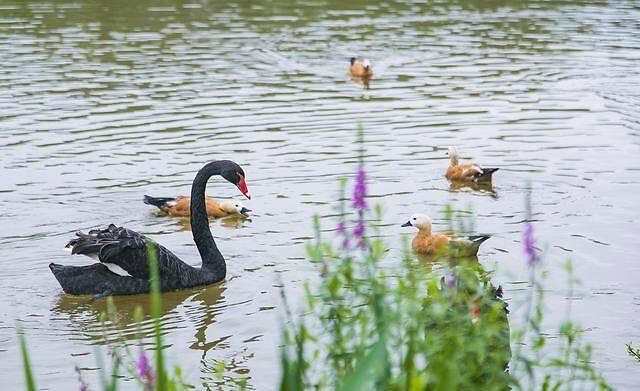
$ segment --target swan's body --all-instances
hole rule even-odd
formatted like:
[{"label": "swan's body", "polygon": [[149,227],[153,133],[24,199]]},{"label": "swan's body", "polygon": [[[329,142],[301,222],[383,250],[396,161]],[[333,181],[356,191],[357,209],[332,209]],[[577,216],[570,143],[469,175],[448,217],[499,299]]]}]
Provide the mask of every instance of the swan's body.
[{"label": "swan's body", "polygon": [[[174,217],[190,217],[190,203],[191,198],[187,196],[179,196],[174,198],[166,197],[159,198],[144,195],[144,203],[155,206],[168,215]],[[226,201],[218,202],[210,197],[206,197],[205,201],[207,216],[217,218],[226,217],[232,215],[242,215],[246,217],[251,210],[247,209],[240,201]]]},{"label": "swan's body", "polygon": [[412,248],[415,253],[426,255],[445,255],[459,257],[471,257],[476,255],[481,244],[491,237],[488,235],[480,235],[460,236],[453,232],[432,233],[432,224],[430,219],[427,215],[421,214],[416,214],[411,217],[409,221],[401,226],[412,226],[418,228],[419,231],[412,241]]},{"label": "swan's body", "polygon": [[371,77],[373,74],[373,72],[370,61],[367,59],[362,59],[354,57],[350,58],[350,62],[349,75],[357,77]]},{"label": "swan's body", "polygon": [[[111,224],[107,228],[92,230],[87,234],[77,233],[77,238],[71,240],[68,244],[73,254],[83,254],[97,259],[101,262],[85,266],[67,266],[51,263],[49,267],[66,293],[78,295],[89,294],[98,296],[139,294],[149,292],[150,288],[149,279],[150,275],[147,258],[147,245],[152,242],[156,249],[161,291],[184,289],[209,284],[223,280],[226,275],[226,263],[213,238],[209,226],[205,203],[205,190],[208,179],[214,175],[221,175],[228,181],[234,184],[249,198],[244,178],[244,172],[236,163],[229,161],[214,161],[204,166],[198,173],[193,182],[191,194],[191,223],[194,240],[202,259],[202,266],[198,268],[188,265],[167,249],[134,231]],[[126,276],[115,274],[104,264],[113,264],[128,272]]]},{"label": "swan's body", "polygon": [[492,180],[492,174],[500,168],[484,168],[477,164],[473,163],[460,163],[458,153],[454,147],[450,147],[448,152],[450,157],[450,164],[446,172],[446,178],[452,181],[469,182],[487,182]]}]

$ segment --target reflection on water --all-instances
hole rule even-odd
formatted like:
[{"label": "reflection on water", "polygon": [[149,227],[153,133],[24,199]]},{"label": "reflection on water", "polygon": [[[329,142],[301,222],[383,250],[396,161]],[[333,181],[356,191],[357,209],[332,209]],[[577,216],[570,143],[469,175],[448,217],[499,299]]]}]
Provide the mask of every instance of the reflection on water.
[{"label": "reflection on water", "polygon": [[371,77],[366,77],[350,76],[351,81],[352,81],[357,84],[362,85],[364,89],[370,89],[370,87]]},{"label": "reflection on water", "polygon": [[464,182],[452,181],[449,187],[450,191],[476,191],[482,193],[487,193],[492,197],[497,199],[499,194],[494,190],[492,181],[484,182]]},{"label": "reflection on water", "polygon": [[[76,329],[74,334],[101,344],[108,344],[121,339],[142,338],[151,338],[154,332],[151,316],[151,301],[149,295],[122,296],[116,296],[112,298],[113,304],[117,312],[107,319],[103,318],[109,313],[109,301],[105,299],[92,300],[89,296],[75,296],[60,294],[57,301],[50,311],[56,315],[65,316]],[[195,336],[195,342],[190,348],[200,350],[210,350],[202,348],[208,345],[204,338],[206,328],[215,322],[215,315],[222,307],[224,288],[216,285],[212,285],[204,288],[163,293],[162,297],[161,318],[161,324],[164,331],[169,332],[177,326],[173,318],[179,306],[184,308],[183,314],[196,331]],[[142,312],[142,322],[136,322],[136,313],[138,307]]]},{"label": "reflection on water", "polygon": [[[220,225],[221,226],[230,229],[239,229],[243,227],[246,223],[250,223],[252,220],[250,216],[249,218],[239,215],[233,215],[217,219]],[[162,213],[158,213],[157,216],[167,218],[171,222],[172,226],[176,227],[182,231],[191,231],[191,227],[190,218],[186,217],[169,217]],[[210,218],[210,223],[215,219]]]},{"label": "reflection on water", "polygon": [[[133,332],[130,315],[141,297],[122,299],[122,324],[99,325],[100,300],[90,304],[65,297],[46,266],[49,262],[80,265],[90,261],[61,251],[74,232],[113,223],[145,233],[197,267],[200,262],[187,221],[154,215],[141,201],[143,194],[188,194],[194,175],[206,160],[233,159],[243,166],[253,196],[246,207],[260,212],[249,220],[211,220],[212,231],[228,263],[228,279],[219,286],[168,296],[164,323],[169,356],[178,359],[190,381],[212,380],[216,361],[224,361],[234,377],[251,370],[250,386],[261,389],[273,388],[279,338],[279,286],[283,285],[296,305],[305,281],[317,279],[317,268],[305,261],[304,242],[311,236],[314,213],[326,220],[333,215],[338,178],[354,173],[357,160],[354,131],[359,121],[365,130],[366,164],[373,204],[381,203],[386,211],[379,230],[392,248],[383,266],[392,268],[402,250],[400,237],[409,234],[397,226],[404,216],[423,211],[434,217],[434,230],[442,230],[445,203],[476,212],[476,231],[494,234],[479,252],[479,263],[498,270],[494,280],[505,288],[505,299],[516,301],[524,292],[525,267],[519,262],[524,190],[529,182],[533,188],[536,231],[548,246],[550,322],[562,322],[566,300],[561,263],[571,257],[582,282],[579,300],[572,301],[573,317],[588,330],[587,339],[595,344],[597,365],[618,388],[635,387],[634,363],[621,354],[624,344],[635,338],[640,311],[636,277],[640,271],[636,231],[640,215],[633,195],[640,192],[639,32],[640,9],[634,1],[551,1],[504,2],[469,0],[355,2],[169,1],[56,1],[4,0],[0,6],[0,251],[3,266],[0,276],[0,382],[9,389],[19,389],[21,365],[15,342],[15,319],[23,321],[30,345],[39,347],[33,358],[39,382],[55,390],[76,387],[73,366],[93,367],[92,349],[103,333]],[[490,188],[455,188],[443,178],[448,161],[442,151],[454,144],[470,158],[493,162],[500,168]],[[376,74],[367,86],[349,78],[347,59],[355,53],[369,57]],[[212,197],[238,197],[234,188],[214,179],[207,190]],[[517,306],[511,306],[515,319],[519,319]]]}]

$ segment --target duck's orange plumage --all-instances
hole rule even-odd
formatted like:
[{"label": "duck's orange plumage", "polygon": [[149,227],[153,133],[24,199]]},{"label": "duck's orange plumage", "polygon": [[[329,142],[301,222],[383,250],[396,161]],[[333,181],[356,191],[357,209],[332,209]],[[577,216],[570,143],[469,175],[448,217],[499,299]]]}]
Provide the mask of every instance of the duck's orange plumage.
[{"label": "duck's orange plumage", "polygon": [[419,231],[412,241],[412,248],[415,253],[426,255],[444,255],[458,257],[467,257],[477,255],[480,244],[490,237],[487,235],[475,235],[466,237],[460,236],[453,232],[432,233],[432,224],[430,219],[427,215],[421,214],[414,214],[404,226],[415,226]]},{"label": "duck's orange plumage", "polygon": [[412,241],[412,250],[418,253],[430,255],[433,254],[441,254],[446,252],[450,239],[447,235],[440,233],[433,233],[435,234],[428,233],[421,229]]},{"label": "duck's orange plumage", "polygon": [[374,74],[370,63],[368,59],[360,59],[353,57],[350,60],[350,64],[349,73],[351,76],[360,77],[370,77]]},{"label": "duck's orange plumage", "polygon": [[[158,198],[145,196],[144,201],[147,204],[156,206],[162,211],[170,216],[177,217],[190,217],[190,197],[185,196],[181,196],[173,198]],[[206,197],[205,200],[207,215],[211,217],[218,218],[236,214],[241,214],[246,216],[250,210],[244,207],[241,202],[229,201],[218,202],[210,197]]]},{"label": "duck's orange plumage", "polygon": [[484,168],[474,163],[460,163],[456,149],[452,147],[449,148],[450,164],[446,172],[446,178],[451,181],[470,182],[487,182],[492,180],[492,174],[499,169],[497,168]]}]

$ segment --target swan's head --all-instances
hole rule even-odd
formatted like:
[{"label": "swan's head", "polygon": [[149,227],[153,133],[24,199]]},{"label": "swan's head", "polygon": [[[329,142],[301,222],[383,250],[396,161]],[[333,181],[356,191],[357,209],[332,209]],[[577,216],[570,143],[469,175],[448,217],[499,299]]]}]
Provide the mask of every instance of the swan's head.
[{"label": "swan's head", "polygon": [[450,158],[451,162],[452,165],[456,165],[458,162],[458,154],[456,148],[452,146],[451,145],[448,149],[447,154]]},{"label": "swan's head", "polygon": [[245,180],[245,174],[241,167],[237,163],[230,161],[225,161],[224,167],[219,174],[225,179],[236,186],[240,191],[244,195],[251,200]]},{"label": "swan's head", "polygon": [[431,231],[432,223],[430,217],[425,214],[413,214],[410,218],[406,223],[402,224],[402,227],[406,227],[411,226],[415,227],[421,230]]},{"label": "swan's head", "polygon": [[240,202],[231,200],[232,201],[224,201],[220,203],[220,208],[226,212],[230,214],[237,214],[242,215],[246,217],[250,217],[248,213],[252,211],[247,208]]}]

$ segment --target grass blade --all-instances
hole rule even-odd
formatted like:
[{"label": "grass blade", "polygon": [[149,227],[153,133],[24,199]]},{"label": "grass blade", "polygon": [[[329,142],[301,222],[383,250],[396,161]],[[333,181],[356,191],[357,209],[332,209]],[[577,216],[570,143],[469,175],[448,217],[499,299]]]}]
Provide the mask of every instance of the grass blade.
[{"label": "grass blade", "polygon": [[18,336],[20,347],[23,364],[26,386],[26,391],[36,391],[37,389],[30,362],[28,352],[24,335],[22,328],[18,325]]}]

